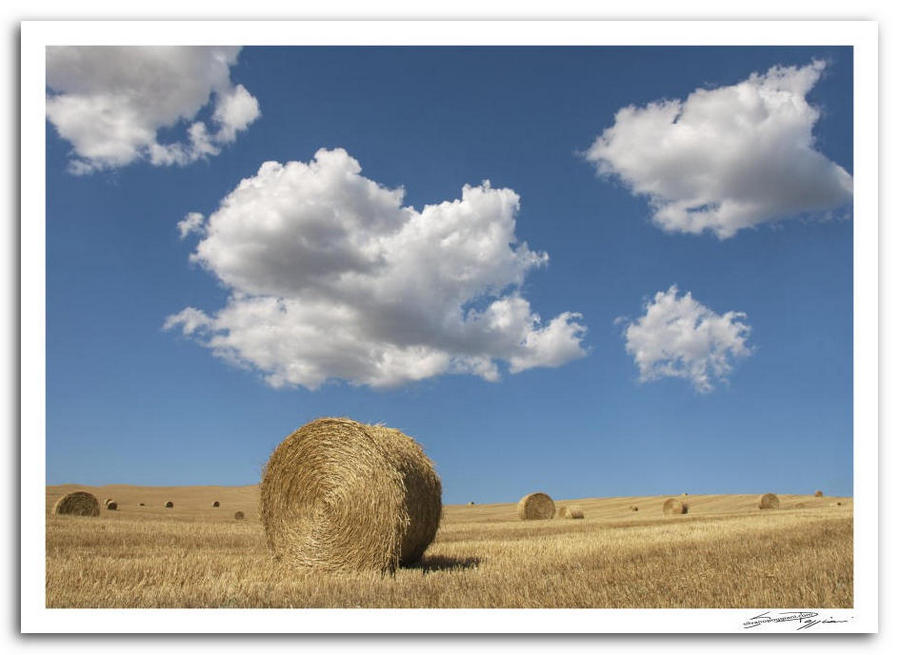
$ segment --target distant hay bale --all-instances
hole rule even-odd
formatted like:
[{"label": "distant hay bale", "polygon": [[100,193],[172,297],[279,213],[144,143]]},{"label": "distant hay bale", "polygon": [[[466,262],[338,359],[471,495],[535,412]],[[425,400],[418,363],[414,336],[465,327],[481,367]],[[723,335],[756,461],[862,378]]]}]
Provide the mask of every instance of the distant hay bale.
[{"label": "distant hay bale", "polygon": [[260,514],[269,548],[276,558],[294,565],[329,570],[370,570],[392,572],[399,566],[417,562],[434,538],[441,516],[441,484],[432,463],[414,440],[400,431],[379,425],[368,425],[344,418],[321,418],[306,424],[287,437],[273,452],[264,470],[260,491]]},{"label": "distant hay bale", "polygon": [[639,511],[639,509],[637,505],[631,505],[630,508],[630,510],[635,512],[638,511]]},{"label": "distant hay bale", "polygon": [[778,497],[772,493],[767,493],[759,496],[758,506],[760,510],[771,509],[778,509],[780,504]]},{"label": "distant hay bale", "polygon": [[842,506],[842,502],[841,501],[837,501],[836,504],[838,506]]},{"label": "distant hay bale", "polygon": [[680,495],[684,496],[688,496],[688,493],[686,492],[682,492],[682,494]]},{"label": "distant hay bale", "polygon": [[536,492],[527,495],[520,499],[517,509],[519,518],[523,520],[541,520],[553,518],[555,513],[555,506],[553,501],[548,495],[541,492]]},{"label": "distant hay bale", "polygon": [[112,511],[116,511],[118,506],[116,501],[110,500],[106,505],[106,509]]},{"label": "distant hay bale", "polygon": [[816,490],[814,494],[815,497],[819,498],[823,497],[824,493],[820,490]]},{"label": "distant hay bale", "polygon": [[573,506],[565,505],[559,507],[557,511],[557,517],[565,519],[584,519],[584,514],[580,506]]},{"label": "distant hay bale", "polygon": [[212,507],[216,508],[220,507],[220,502],[216,500],[217,501],[213,501],[211,505]]},{"label": "distant hay bale", "polygon": [[475,504],[475,502],[474,501],[470,501],[466,504],[468,504],[468,506],[474,506]]},{"label": "distant hay bale", "polygon": [[234,515],[234,519],[237,520],[242,520],[246,517],[245,516],[244,512],[240,511],[236,511]]},{"label": "distant hay bale", "polygon": [[100,505],[98,500],[93,494],[83,491],[75,491],[64,496],[55,502],[52,512],[57,515],[69,515],[97,517],[100,513]]},{"label": "distant hay bale", "polygon": [[666,515],[675,515],[686,514],[688,511],[688,505],[674,498],[668,498],[663,505],[663,513]]},{"label": "distant hay bale", "polygon": [[168,508],[172,508],[174,507],[174,503],[172,501],[168,501],[165,503],[165,507]]},{"label": "distant hay bale", "polygon": [[145,506],[145,503],[141,502],[140,504],[139,502],[139,506]]}]

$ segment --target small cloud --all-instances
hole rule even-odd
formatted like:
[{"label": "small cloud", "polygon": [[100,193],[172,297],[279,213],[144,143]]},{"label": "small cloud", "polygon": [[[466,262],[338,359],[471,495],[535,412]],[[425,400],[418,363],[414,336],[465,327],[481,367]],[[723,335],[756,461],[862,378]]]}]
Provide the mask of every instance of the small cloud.
[{"label": "small cloud", "polygon": [[[52,92],[47,96],[47,117],[62,138],[72,144],[73,151],[68,170],[78,175],[125,166],[143,159],[156,166],[173,165],[183,166],[220,153],[222,145],[230,143],[260,115],[258,101],[241,85],[232,85],[229,69],[237,62],[240,47],[114,46],[52,46],[47,48],[47,85]],[[213,109],[210,124],[195,120],[186,127],[186,138],[172,143],[159,143],[157,134],[161,128],[174,128],[195,118],[211,102]]]},{"label": "small cloud", "polygon": [[613,125],[604,131],[584,154],[601,175],[620,179],[635,195],[647,196],[653,211],[653,222],[665,231],[697,234],[708,230],[722,240],[733,236],[740,230],[768,222],[803,216],[827,217],[852,203],[853,181],[848,172],[816,150],[812,133],[820,111],[807,102],[806,95],[821,77],[826,64],[817,60],[804,67],[774,67],[762,75],[756,73],[736,85],[696,90],[683,100],[662,100],[642,107],[628,106],[618,110]]},{"label": "small cloud", "polygon": [[732,371],[734,362],[749,355],[751,350],[747,343],[751,327],[742,321],[747,318],[745,313],[731,311],[719,314],[695,300],[689,291],[679,298],[677,286],[673,286],[664,292],[660,291],[645,306],[645,314],[633,322],[629,322],[624,332],[627,352],[632,355],[639,370],[641,382],[646,382],[668,377],[688,379],[699,392],[708,392],[714,389],[716,382],[724,382]]},{"label": "small cloud", "polygon": [[177,227],[181,239],[185,238],[192,233],[203,233],[204,229],[204,215],[198,212],[189,212],[182,220],[177,223]]}]

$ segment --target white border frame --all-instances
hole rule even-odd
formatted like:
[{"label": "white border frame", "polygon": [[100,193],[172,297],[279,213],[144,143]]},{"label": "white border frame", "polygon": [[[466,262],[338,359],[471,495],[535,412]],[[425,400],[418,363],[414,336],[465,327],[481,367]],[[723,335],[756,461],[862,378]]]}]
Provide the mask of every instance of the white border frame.
[{"label": "white border frame", "polygon": [[209,609],[46,609],[45,604],[45,518],[27,499],[45,496],[45,45],[204,45],[208,44],[281,45],[841,45],[854,46],[854,224],[854,574],[854,609],[821,611],[822,615],[849,622],[820,625],[799,634],[830,632],[874,632],[878,630],[878,74],[877,23],[866,21],[679,21],[674,31],[671,21],[409,21],[204,22],[128,21],[43,22],[25,21],[21,30],[21,360],[21,632],[92,633],[202,632],[415,633],[595,633],[704,633],[739,632],[749,634],[793,631],[778,625],[742,630],[742,622],[753,616],[753,609],[594,609],[562,610],[540,609]]}]

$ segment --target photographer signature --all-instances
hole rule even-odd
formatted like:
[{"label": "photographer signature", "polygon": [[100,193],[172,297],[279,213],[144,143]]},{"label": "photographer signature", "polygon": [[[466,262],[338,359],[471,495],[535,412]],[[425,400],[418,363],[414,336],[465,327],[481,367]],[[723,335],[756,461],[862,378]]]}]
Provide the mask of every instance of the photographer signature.
[{"label": "photographer signature", "polygon": [[744,622],[743,627],[746,629],[754,628],[764,624],[775,623],[790,623],[795,622],[800,623],[796,630],[804,630],[819,624],[828,623],[844,623],[849,621],[848,619],[818,618],[819,613],[810,611],[793,611],[772,613],[771,611],[766,611]]}]

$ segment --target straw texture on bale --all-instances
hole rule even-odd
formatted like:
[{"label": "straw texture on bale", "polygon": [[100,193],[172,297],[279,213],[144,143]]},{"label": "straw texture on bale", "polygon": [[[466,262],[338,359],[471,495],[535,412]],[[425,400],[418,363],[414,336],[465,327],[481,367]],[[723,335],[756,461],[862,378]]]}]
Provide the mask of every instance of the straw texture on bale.
[{"label": "straw texture on bale", "polygon": [[105,500],[104,498],[103,505],[104,507],[109,505],[110,502],[114,502],[112,498],[106,498]]},{"label": "straw texture on bale", "polygon": [[772,493],[767,493],[760,496],[758,504],[759,509],[778,509],[780,504],[778,497]]},{"label": "straw texture on bale", "polygon": [[220,502],[218,501],[213,501],[211,506],[215,508],[221,507],[220,506]]},{"label": "straw texture on bale", "polygon": [[663,513],[666,515],[673,515],[686,514],[688,510],[688,505],[674,498],[668,498],[663,505]]},{"label": "straw texture on bale", "polygon": [[558,518],[571,519],[584,519],[584,514],[582,508],[579,506],[575,506],[563,505],[557,511]]},{"label": "straw texture on bale", "polygon": [[116,501],[110,500],[106,505],[106,509],[112,511],[116,511],[118,506]]},{"label": "straw texture on bale", "polygon": [[174,503],[172,501],[168,501],[165,503],[165,507],[168,508],[172,508],[174,507]]},{"label": "straw texture on bale", "polygon": [[553,500],[546,494],[540,492],[536,492],[527,495],[520,499],[517,509],[519,518],[523,520],[540,520],[553,518],[555,514],[555,506]]},{"label": "straw texture on bale", "polygon": [[245,517],[244,512],[240,511],[236,511],[234,515],[234,519],[239,520],[243,520]]},{"label": "straw texture on bale", "polygon": [[824,493],[820,490],[816,490],[814,494],[815,497],[819,498],[823,497]]},{"label": "straw texture on bale", "polygon": [[100,505],[98,500],[93,494],[83,491],[75,491],[64,496],[55,502],[53,509],[53,514],[65,515],[88,516],[95,517],[100,515]]},{"label": "straw texture on bale", "polygon": [[260,512],[269,548],[276,558],[294,565],[327,570],[370,570],[392,572],[399,566],[417,562],[434,538],[441,516],[441,484],[432,463],[413,439],[397,430],[378,425],[368,425],[344,418],[322,418],[306,424],[285,439],[273,452],[263,472],[260,494]]}]

